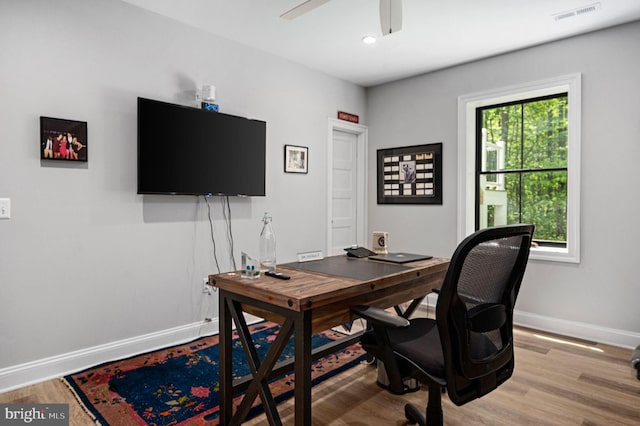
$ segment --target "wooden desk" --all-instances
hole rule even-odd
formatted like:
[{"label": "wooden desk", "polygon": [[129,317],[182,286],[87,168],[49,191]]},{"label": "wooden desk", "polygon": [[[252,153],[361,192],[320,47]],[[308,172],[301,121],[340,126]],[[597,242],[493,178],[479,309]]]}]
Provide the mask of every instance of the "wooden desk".
[{"label": "wooden desk", "polygon": [[[311,406],[311,361],[339,348],[322,348],[312,353],[311,338],[313,334],[353,320],[349,307],[361,304],[385,308],[413,300],[407,313],[396,307],[398,314],[408,316],[428,293],[441,286],[449,263],[447,259],[436,258],[405,264],[406,269],[386,275],[364,280],[297,269],[286,265],[278,266],[278,271],[291,276],[289,281],[264,276],[255,280],[242,279],[239,272],[209,276],[209,283],[219,288],[220,348],[220,425],[241,424],[259,394],[270,425],[282,424],[268,386],[268,379],[291,369],[291,365],[275,365],[289,338],[293,333],[295,343],[293,368],[295,376],[295,425],[312,425]],[[282,327],[264,360],[260,360],[256,352],[246,323],[243,316],[243,311],[279,323]],[[232,319],[235,324],[254,378],[238,383],[232,383]],[[246,389],[245,396],[232,418],[232,404],[233,394]],[[354,339],[342,339],[350,342],[342,342],[341,346],[352,344]],[[351,259],[355,262],[374,262],[366,259]]]}]

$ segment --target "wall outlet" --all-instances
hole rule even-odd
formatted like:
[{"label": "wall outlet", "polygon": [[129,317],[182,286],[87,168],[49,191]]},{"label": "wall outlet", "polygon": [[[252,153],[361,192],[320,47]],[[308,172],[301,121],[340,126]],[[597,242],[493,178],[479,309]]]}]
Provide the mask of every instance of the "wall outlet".
[{"label": "wall outlet", "polygon": [[10,198],[0,198],[0,219],[9,219],[11,216],[11,202]]},{"label": "wall outlet", "polygon": [[206,294],[210,295],[212,294],[214,290],[213,288],[209,283],[208,277],[204,277],[202,281],[203,283],[203,293]]}]

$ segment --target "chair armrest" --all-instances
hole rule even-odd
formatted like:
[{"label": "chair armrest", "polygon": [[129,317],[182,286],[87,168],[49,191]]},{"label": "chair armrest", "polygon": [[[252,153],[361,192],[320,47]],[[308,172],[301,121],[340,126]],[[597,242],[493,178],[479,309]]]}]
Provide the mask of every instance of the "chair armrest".
[{"label": "chair armrest", "polygon": [[410,325],[410,321],[405,318],[391,313],[379,308],[362,305],[359,305],[351,307],[351,311],[355,314],[363,318],[372,324],[386,327],[397,328],[406,327]]}]

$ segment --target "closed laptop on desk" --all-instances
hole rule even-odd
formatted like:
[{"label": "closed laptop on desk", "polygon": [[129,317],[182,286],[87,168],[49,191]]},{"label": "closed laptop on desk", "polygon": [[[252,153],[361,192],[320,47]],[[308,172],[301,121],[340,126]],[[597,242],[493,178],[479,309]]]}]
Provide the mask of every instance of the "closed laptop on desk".
[{"label": "closed laptop on desk", "polygon": [[369,260],[376,260],[397,263],[405,263],[430,259],[434,256],[408,253],[389,253],[387,254],[369,256]]}]

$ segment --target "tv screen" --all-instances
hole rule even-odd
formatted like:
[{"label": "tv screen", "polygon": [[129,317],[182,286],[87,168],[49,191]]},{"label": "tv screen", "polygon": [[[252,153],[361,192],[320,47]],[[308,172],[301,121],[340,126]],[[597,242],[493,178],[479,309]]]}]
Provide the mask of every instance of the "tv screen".
[{"label": "tv screen", "polygon": [[138,98],[138,194],[232,195],[265,196],[265,172],[266,122],[143,98]]}]

